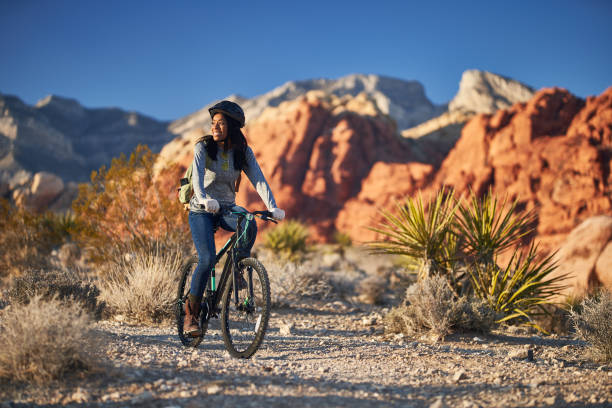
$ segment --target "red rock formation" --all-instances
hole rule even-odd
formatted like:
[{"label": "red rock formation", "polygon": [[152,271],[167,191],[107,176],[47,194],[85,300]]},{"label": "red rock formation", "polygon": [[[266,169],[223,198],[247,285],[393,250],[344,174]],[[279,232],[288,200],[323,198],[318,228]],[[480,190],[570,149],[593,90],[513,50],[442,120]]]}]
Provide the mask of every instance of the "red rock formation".
[{"label": "red rock formation", "polygon": [[[407,168],[405,163],[417,158],[418,153],[396,136],[394,124],[381,114],[362,114],[363,110],[372,113],[366,100],[363,106],[356,107],[342,101],[309,96],[293,102],[283,104],[277,109],[271,109],[247,128],[247,137],[274,192],[279,205],[286,209],[288,216],[301,219],[312,225],[315,239],[324,240],[329,239],[335,229],[346,230],[347,222],[335,223],[340,211],[344,213],[346,203],[358,196],[363,189],[363,179],[372,178],[370,170],[375,163],[394,168]],[[248,182],[242,182],[245,187],[240,192],[236,201],[248,203],[250,207],[261,206],[259,199]],[[381,190],[397,191],[384,172],[371,181]],[[368,205],[375,215],[377,208]]]},{"label": "red rock formation", "polygon": [[[377,222],[379,208],[391,209],[394,201],[423,190],[425,195],[444,185],[452,186],[462,195],[471,189],[480,195],[490,187],[496,193],[518,198],[524,208],[535,208],[538,214],[537,236],[547,249],[557,249],[574,226],[592,215],[612,214],[612,87],[597,97],[582,100],[561,89],[542,89],[529,101],[491,115],[478,115],[465,125],[460,139],[441,165],[437,162],[434,147],[420,142],[399,140],[392,122],[364,98],[337,98],[322,94],[312,94],[267,110],[245,130],[248,139],[281,207],[287,210],[288,217],[301,219],[313,225],[314,239],[330,239],[335,229],[349,233],[356,242],[374,239],[376,234],[366,228]],[[236,201],[252,209],[264,207],[248,180],[244,179]],[[191,161],[192,148],[188,151],[176,161],[186,164]],[[176,143],[191,143],[183,138]]]},{"label": "red rock formation", "polygon": [[508,195],[519,200],[527,208],[536,208],[538,215],[537,236],[547,249],[556,249],[571,230],[589,216],[612,213],[610,166],[612,151],[611,129],[612,123],[612,87],[598,97],[589,98],[586,103],[563,89],[542,89],[527,104],[517,104],[508,110],[499,111],[493,115],[480,115],[469,122],[463,130],[461,137],[442,165],[429,189],[433,190],[443,185],[453,186],[459,193],[465,193],[470,188],[479,194],[491,187],[495,193]]}]

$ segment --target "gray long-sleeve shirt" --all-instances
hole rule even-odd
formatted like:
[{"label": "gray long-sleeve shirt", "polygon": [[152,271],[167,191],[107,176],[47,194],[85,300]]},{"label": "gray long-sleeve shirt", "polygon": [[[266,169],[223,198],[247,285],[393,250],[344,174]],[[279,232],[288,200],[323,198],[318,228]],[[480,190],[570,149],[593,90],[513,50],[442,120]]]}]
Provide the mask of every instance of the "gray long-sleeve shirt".
[{"label": "gray long-sleeve shirt", "polygon": [[[208,156],[203,141],[195,145],[194,152],[192,180],[194,193],[189,204],[190,211],[197,212],[205,212],[199,205],[204,203],[204,199],[216,199],[220,205],[235,205],[235,182],[241,172],[234,169],[234,157],[233,150],[225,151],[219,147],[217,154],[217,159],[213,160]],[[251,148],[247,146],[246,153],[246,165],[244,171],[250,181],[269,211],[277,207],[274,197]]]}]

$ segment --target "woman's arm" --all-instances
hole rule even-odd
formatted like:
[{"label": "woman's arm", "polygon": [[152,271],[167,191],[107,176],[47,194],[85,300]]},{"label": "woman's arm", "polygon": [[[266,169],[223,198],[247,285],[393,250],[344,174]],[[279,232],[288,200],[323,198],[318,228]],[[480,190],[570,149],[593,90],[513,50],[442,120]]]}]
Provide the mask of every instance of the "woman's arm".
[{"label": "woman's arm", "polygon": [[204,181],[204,173],[206,162],[206,151],[204,143],[200,142],[195,145],[194,152],[194,157],[192,166],[192,180],[194,195],[196,198],[196,204],[204,204],[206,198],[205,194]]},{"label": "woman's arm", "polygon": [[257,161],[251,148],[247,146],[246,153],[246,164],[245,173],[269,211],[277,207],[276,201],[270,188]]}]

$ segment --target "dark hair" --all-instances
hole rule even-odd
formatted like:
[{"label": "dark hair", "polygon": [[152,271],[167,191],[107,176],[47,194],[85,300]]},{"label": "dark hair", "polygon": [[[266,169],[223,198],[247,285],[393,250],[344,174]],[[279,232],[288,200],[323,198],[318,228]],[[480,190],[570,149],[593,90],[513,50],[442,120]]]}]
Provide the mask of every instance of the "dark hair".
[{"label": "dark hair", "polygon": [[[239,122],[234,119],[222,114],[226,120],[228,127],[228,137],[223,141],[224,149],[233,148],[234,168],[239,171],[245,169],[246,165],[246,150],[248,146],[246,138],[240,128]],[[198,139],[196,143],[203,142],[208,156],[213,160],[217,160],[218,145],[211,135],[206,135]]]}]

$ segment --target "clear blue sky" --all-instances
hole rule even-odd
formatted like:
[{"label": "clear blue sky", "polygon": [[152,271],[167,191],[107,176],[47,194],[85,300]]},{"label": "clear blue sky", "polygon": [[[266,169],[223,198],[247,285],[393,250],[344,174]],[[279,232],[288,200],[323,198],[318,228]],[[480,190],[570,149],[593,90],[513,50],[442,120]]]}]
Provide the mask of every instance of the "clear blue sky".
[{"label": "clear blue sky", "polygon": [[352,73],[372,73],[421,82],[433,103],[445,103],[455,95],[463,71],[475,68],[509,76],[534,87],[561,86],[582,97],[600,93],[612,84],[612,0],[555,1],[360,1],[223,1],[49,0],[0,0],[0,93],[15,95],[31,104],[50,93],[75,98],[88,107],[118,107],[143,113],[159,119],[176,119],[199,109],[208,103],[234,93],[252,97],[266,92],[290,80],[317,78],[336,78]]}]

